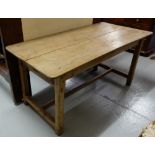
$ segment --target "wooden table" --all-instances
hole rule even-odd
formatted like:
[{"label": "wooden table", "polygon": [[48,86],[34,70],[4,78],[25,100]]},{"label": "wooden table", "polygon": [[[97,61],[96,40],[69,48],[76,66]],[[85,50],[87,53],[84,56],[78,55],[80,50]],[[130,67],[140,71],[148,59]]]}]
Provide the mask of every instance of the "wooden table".
[{"label": "wooden table", "polygon": [[[20,76],[22,87],[23,101],[27,103],[33,107],[55,130],[55,132],[59,135],[63,133],[64,125],[64,98],[74,93],[87,85],[109,73],[113,72],[127,78],[126,84],[130,85],[134,75],[136,65],[141,47],[144,39],[148,36],[152,34],[152,32],[145,31],[106,23],[100,23],[66,32],[65,32],[50,36],[16,44],[6,47],[7,51],[6,56],[8,63],[8,67],[13,66],[14,59],[11,64],[9,60],[11,54],[16,60],[16,65],[18,65],[20,70]],[[32,98],[29,76],[29,70],[35,73],[49,83],[49,84],[54,85],[55,93],[55,101],[50,101],[41,106],[37,105],[37,104]],[[111,68],[101,63],[102,62],[136,45],[136,49],[134,53],[130,69],[128,74],[119,71]],[[65,93],[65,81],[68,79],[96,66],[99,66],[108,70],[83,84],[80,85],[69,92]],[[54,116],[52,116],[45,110],[54,104],[55,109]],[[13,77],[17,76],[12,71]],[[14,83],[15,86],[15,80]]]}]

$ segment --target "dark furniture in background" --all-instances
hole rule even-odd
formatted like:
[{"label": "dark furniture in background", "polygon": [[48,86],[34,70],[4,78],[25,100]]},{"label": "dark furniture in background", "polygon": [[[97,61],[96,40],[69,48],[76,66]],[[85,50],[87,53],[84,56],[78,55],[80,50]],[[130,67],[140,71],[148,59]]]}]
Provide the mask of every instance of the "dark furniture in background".
[{"label": "dark furniture in background", "polygon": [[0,56],[4,55],[3,54],[3,51],[2,48],[3,50],[2,45],[2,37],[1,28],[0,30]]},{"label": "dark furniture in background", "polygon": [[[5,46],[16,43],[23,41],[23,35],[22,28],[21,19],[19,18],[0,18],[0,31],[1,29],[0,38],[4,37],[3,38],[3,40],[4,46]],[[0,53],[3,54],[4,54],[4,52],[2,46],[2,40],[0,43]]]},{"label": "dark furniture in background", "polygon": [[[139,29],[151,31],[153,32],[153,35],[149,37],[146,38],[148,39],[146,39],[142,48],[141,55],[145,56],[149,56],[154,50],[155,52],[155,18],[96,18],[95,20],[94,18],[94,23],[101,22],[106,22],[115,24],[119,25],[126,26]],[[131,51],[134,49],[129,50]]]},{"label": "dark furniture in background", "polygon": [[5,45],[9,45],[15,43],[23,41],[23,37],[22,26],[21,19],[19,18],[1,18],[0,21],[0,26],[3,37],[3,41]]},{"label": "dark furniture in background", "polygon": [[[0,74],[8,81],[9,81],[14,99],[15,102],[17,103],[21,102],[22,97],[21,84],[18,79],[17,77],[19,76],[18,62],[15,58],[14,60],[14,56],[10,54],[6,54],[4,47],[8,45],[20,42],[24,41],[23,40],[23,36],[22,27],[21,18],[0,18],[0,27],[1,31],[0,35],[1,39],[0,46],[0,53],[4,59],[3,61],[1,58],[0,65]],[[7,57],[9,61],[5,62],[5,57]],[[9,66],[9,70],[7,69],[8,67],[6,66]],[[17,76],[12,76],[12,75],[16,75]],[[15,65],[12,65],[13,64]]]}]

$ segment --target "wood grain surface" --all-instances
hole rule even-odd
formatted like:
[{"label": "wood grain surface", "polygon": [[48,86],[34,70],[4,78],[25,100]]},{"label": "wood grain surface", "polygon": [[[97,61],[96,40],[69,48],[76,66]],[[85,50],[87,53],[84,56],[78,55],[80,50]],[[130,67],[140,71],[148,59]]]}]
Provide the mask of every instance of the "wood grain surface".
[{"label": "wood grain surface", "polygon": [[136,41],[144,38],[152,34],[152,32],[145,31],[111,24],[105,23],[100,23],[89,26],[75,30],[70,31],[47,37],[34,40],[13,45],[6,47],[10,52],[22,60],[23,60],[32,67],[36,69],[36,70],[50,78],[56,78],[85,64],[103,56],[108,54],[112,54],[112,52],[119,48],[132,43]]}]

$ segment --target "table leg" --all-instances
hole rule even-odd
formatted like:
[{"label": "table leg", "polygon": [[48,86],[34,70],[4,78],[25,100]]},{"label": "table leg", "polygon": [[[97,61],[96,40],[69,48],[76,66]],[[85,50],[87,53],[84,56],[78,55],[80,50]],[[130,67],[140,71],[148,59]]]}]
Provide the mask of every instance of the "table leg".
[{"label": "table leg", "polygon": [[55,130],[58,135],[62,134],[63,133],[64,125],[64,99],[65,85],[65,81],[61,78],[56,78],[54,81],[55,97]]},{"label": "table leg", "polygon": [[22,97],[23,99],[22,92],[21,83],[20,76],[19,67],[19,63],[17,58],[7,51],[5,51],[5,58],[9,74],[10,84],[12,94],[13,98],[14,101],[16,105],[22,102]]},{"label": "table leg", "polygon": [[22,62],[23,61],[19,61],[20,76],[22,86],[23,100],[25,103],[26,104],[27,104],[24,99],[28,96],[28,97],[32,96],[32,94],[30,82],[30,78],[27,77],[30,77],[29,72],[29,71],[26,67]]},{"label": "table leg", "polygon": [[131,85],[134,75],[136,67],[138,60],[142,45],[143,45],[143,40],[141,40],[137,46],[134,52],[131,64],[128,75],[126,85],[129,86]]}]

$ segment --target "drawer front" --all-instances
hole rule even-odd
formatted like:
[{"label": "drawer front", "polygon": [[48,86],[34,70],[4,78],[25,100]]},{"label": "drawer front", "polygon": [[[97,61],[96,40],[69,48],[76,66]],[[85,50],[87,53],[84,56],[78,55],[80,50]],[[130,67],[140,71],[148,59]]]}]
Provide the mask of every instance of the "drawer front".
[{"label": "drawer front", "polygon": [[130,24],[137,24],[148,25],[152,24],[154,19],[150,18],[125,18],[125,21],[129,23]]},{"label": "drawer front", "polygon": [[135,28],[139,29],[148,30],[152,30],[153,28],[154,23],[155,25],[155,19],[151,18],[104,18],[103,21],[115,24],[126,26]]},{"label": "drawer front", "polygon": [[154,19],[150,18],[131,18],[133,19],[129,18],[127,18],[124,20],[124,24],[127,26],[140,29],[147,30],[152,30],[153,29]]}]

